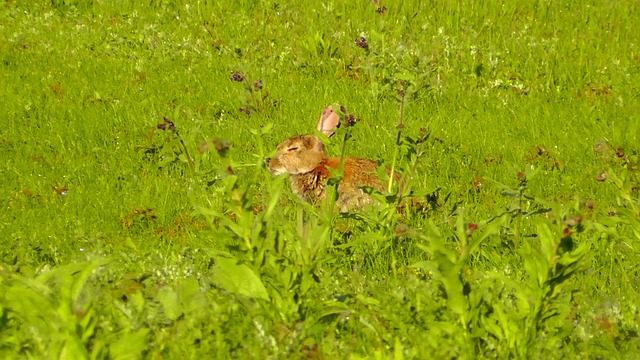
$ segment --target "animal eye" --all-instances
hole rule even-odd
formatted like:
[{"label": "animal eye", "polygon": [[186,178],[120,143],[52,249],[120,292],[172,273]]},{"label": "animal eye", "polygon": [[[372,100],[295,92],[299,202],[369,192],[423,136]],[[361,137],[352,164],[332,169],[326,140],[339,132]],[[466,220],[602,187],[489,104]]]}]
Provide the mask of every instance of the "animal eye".
[{"label": "animal eye", "polygon": [[287,151],[294,151],[298,149],[298,147],[290,147],[292,148],[288,148]]}]

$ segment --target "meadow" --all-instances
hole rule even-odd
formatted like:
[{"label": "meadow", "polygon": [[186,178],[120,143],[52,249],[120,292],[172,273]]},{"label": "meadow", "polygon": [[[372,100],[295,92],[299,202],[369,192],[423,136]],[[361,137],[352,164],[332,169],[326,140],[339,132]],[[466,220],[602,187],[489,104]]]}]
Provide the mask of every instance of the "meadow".
[{"label": "meadow", "polygon": [[[7,0],[0,2],[0,242],[0,358],[124,359],[133,358],[344,359],[633,359],[640,353],[640,176],[640,2],[631,0],[433,1],[363,1],[52,0]],[[371,209],[341,213],[334,207],[336,182],[331,183],[329,201],[314,206],[300,201],[290,190],[287,178],[271,176],[265,164],[280,141],[292,135],[311,133],[322,109],[333,102],[343,105],[356,124],[342,128],[325,143],[330,155],[365,157],[401,174],[404,186],[390,185]]]}]

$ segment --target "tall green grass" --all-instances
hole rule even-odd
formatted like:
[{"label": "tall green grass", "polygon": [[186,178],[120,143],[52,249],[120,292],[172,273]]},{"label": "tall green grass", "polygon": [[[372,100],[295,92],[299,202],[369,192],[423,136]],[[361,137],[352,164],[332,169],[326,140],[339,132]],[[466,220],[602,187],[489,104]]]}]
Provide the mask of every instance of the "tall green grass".
[{"label": "tall green grass", "polygon": [[[638,105],[640,57],[637,23],[640,7],[635,1],[537,1],[504,3],[478,1],[328,2],[92,1],[13,1],[0,3],[0,167],[4,176],[0,192],[0,352],[4,358],[180,358],[202,356],[221,358],[633,358],[638,350],[638,251],[640,244]],[[294,134],[310,133],[324,105],[341,102],[358,120],[348,140],[336,135],[327,145],[329,153],[371,158],[400,171],[406,185],[402,193],[377,194],[379,207],[341,215],[333,207],[305,205],[292,194],[285,179],[271,177],[263,163],[280,141]],[[232,82],[232,73],[243,74],[247,82]]]}]

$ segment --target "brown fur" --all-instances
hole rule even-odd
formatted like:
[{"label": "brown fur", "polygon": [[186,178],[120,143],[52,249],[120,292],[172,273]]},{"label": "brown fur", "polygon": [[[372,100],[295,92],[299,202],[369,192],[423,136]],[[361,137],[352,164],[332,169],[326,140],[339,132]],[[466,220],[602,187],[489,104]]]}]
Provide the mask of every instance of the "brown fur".
[{"label": "brown fur", "polygon": [[[326,198],[325,188],[328,179],[333,176],[329,168],[336,169],[340,168],[340,158],[327,158],[324,147],[320,139],[314,135],[296,135],[279,144],[274,158],[268,160],[268,168],[274,175],[289,174],[290,182],[293,192],[303,200],[313,203]],[[383,188],[379,179],[376,175],[377,163],[368,159],[352,158],[348,157],[344,159],[343,178],[338,186],[338,196],[337,205],[340,211],[361,208],[373,202],[373,198],[365,193],[359,186],[368,186],[382,192]],[[337,117],[329,105],[324,111],[316,128],[330,135],[337,125]]]}]

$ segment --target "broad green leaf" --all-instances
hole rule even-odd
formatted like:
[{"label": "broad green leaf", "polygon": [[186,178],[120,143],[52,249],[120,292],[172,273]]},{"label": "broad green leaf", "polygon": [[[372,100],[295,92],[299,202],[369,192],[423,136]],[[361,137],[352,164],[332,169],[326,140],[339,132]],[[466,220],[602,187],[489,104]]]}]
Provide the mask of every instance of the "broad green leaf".
[{"label": "broad green leaf", "polygon": [[189,278],[184,280],[180,287],[178,291],[179,298],[182,306],[182,310],[185,314],[197,311],[205,306],[206,306],[206,296],[200,289],[197,279]]},{"label": "broad green leaf", "polygon": [[580,262],[588,253],[590,247],[589,243],[583,243],[571,252],[564,253],[558,261],[559,263],[564,265],[568,265]]},{"label": "broad green leaf", "polygon": [[529,276],[532,281],[537,280],[536,286],[541,287],[545,284],[548,278],[549,274],[549,265],[546,261],[541,253],[531,252],[527,253],[523,252],[524,261],[524,265],[525,269]]},{"label": "broad green leaf", "polygon": [[[493,316],[487,317],[489,316],[484,316],[480,318],[480,320],[483,328],[498,339],[498,340],[503,341],[505,337],[504,330],[500,325],[499,319],[497,319]],[[500,311],[502,310],[497,310]]]},{"label": "broad green leaf", "polygon": [[340,302],[335,302],[322,310],[319,317],[320,319],[328,316],[335,315],[345,315],[345,316],[350,314],[354,311],[346,305]]},{"label": "broad green leaf", "polygon": [[403,346],[401,341],[397,336],[395,339],[394,350],[394,354],[393,359],[396,360],[404,360],[403,350]]},{"label": "broad green leaf", "polygon": [[89,354],[87,350],[80,340],[73,334],[65,334],[61,336],[66,339],[63,340],[63,344],[62,348],[58,357],[60,359],[85,359],[89,358]]},{"label": "broad green leaf", "polygon": [[170,287],[163,287],[159,292],[156,297],[156,298],[162,305],[164,312],[168,319],[175,321],[183,313],[179,299],[178,295],[175,290]]},{"label": "broad green leaf", "polygon": [[97,323],[96,311],[92,306],[84,315],[80,320],[79,324],[82,330],[81,339],[83,343],[88,341],[94,334]]},{"label": "broad green leaf", "polygon": [[132,333],[129,331],[122,332],[118,340],[114,342],[110,345],[109,356],[110,359],[119,360],[136,359],[141,358],[142,352],[148,348],[147,336],[148,336],[150,329],[144,328]]},{"label": "broad green leaf", "polygon": [[538,237],[540,241],[540,249],[542,253],[545,257],[548,265],[552,264],[556,255],[555,246],[555,237],[546,223],[539,223],[537,227],[538,231]]},{"label": "broad green leaf", "polygon": [[136,292],[130,295],[129,297],[129,301],[133,306],[136,310],[139,313],[143,311],[146,303],[146,300],[144,296],[141,291],[136,291]]},{"label": "broad green leaf", "polygon": [[464,208],[459,208],[458,211],[458,215],[456,219],[456,232],[458,239],[458,240],[462,246],[462,247],[466,247],[467,243],[468,237],[466,233],[466,227],[464,219]]},{"label": "broad green leaf", "polygon": [[214,269],[214,282],[219,286],[232,293],[265,300],[269,300],[269,296],[261,280],[247,265],[237,262],[237,260],[223,257],[216,257]]},{"label": "broad green leaf", "polygon": [[463,293],[463,286],[460,277],[460,269],[458,265],[450,261],[445,255],[438,251],[434,253],[434,260],[437,264],[440,275],[447,294],[447,301],[450,308],[455,314],[462,314],[466,308],[465,304],[466,302]]},{"label": "broad green leaf", "polygon": [[71,290],[71,300],[75,303],[78,299],[87,281],[91,275],[94,270],[98,267],[104,266],[111,261],[106,259],[100,259],[102,260],[97,260],[85,265],[83,269],[79,271],[76,277]]},{"label": "broad green leaf", "polygon": [[271,190],[270,198],[269,203],[265,212],[263,216],[264,220],[268,220],[272,217],[273,212],[277,205],[280,199],[282,188],[283,187],[279,186],[274,189]]},{"label": "broad green leaf", "polygon": [[506,216],[503,215],[499,218],[487,224],[484,228],[480,234],[474,234],[469,242],[467,254],[469,255],[473,254],[483,241],[492,235],[499,233],[500,229],[504,224],[506,220]]},{"label": "broad green leaf", "polygon": [[[53,308],[51,302],[39,292],[30,287],[25,286],[23,283],[16,283],[5,290],[4,299],[4,306],[8,311],[13,313],[23,321],[37,327],[42,331],[47,332],[51,330],[52,320],[55,316],[53,312]],[[38,312],[33,310],[38,308]]]},{"label": "broad green leaf", "polygon": [[369,305],[378,306],[380,303],[380,301],[374,298],[368,297],[361,294],[357,294],[359,295],[356,295],[356,300],[365,305]]}]

